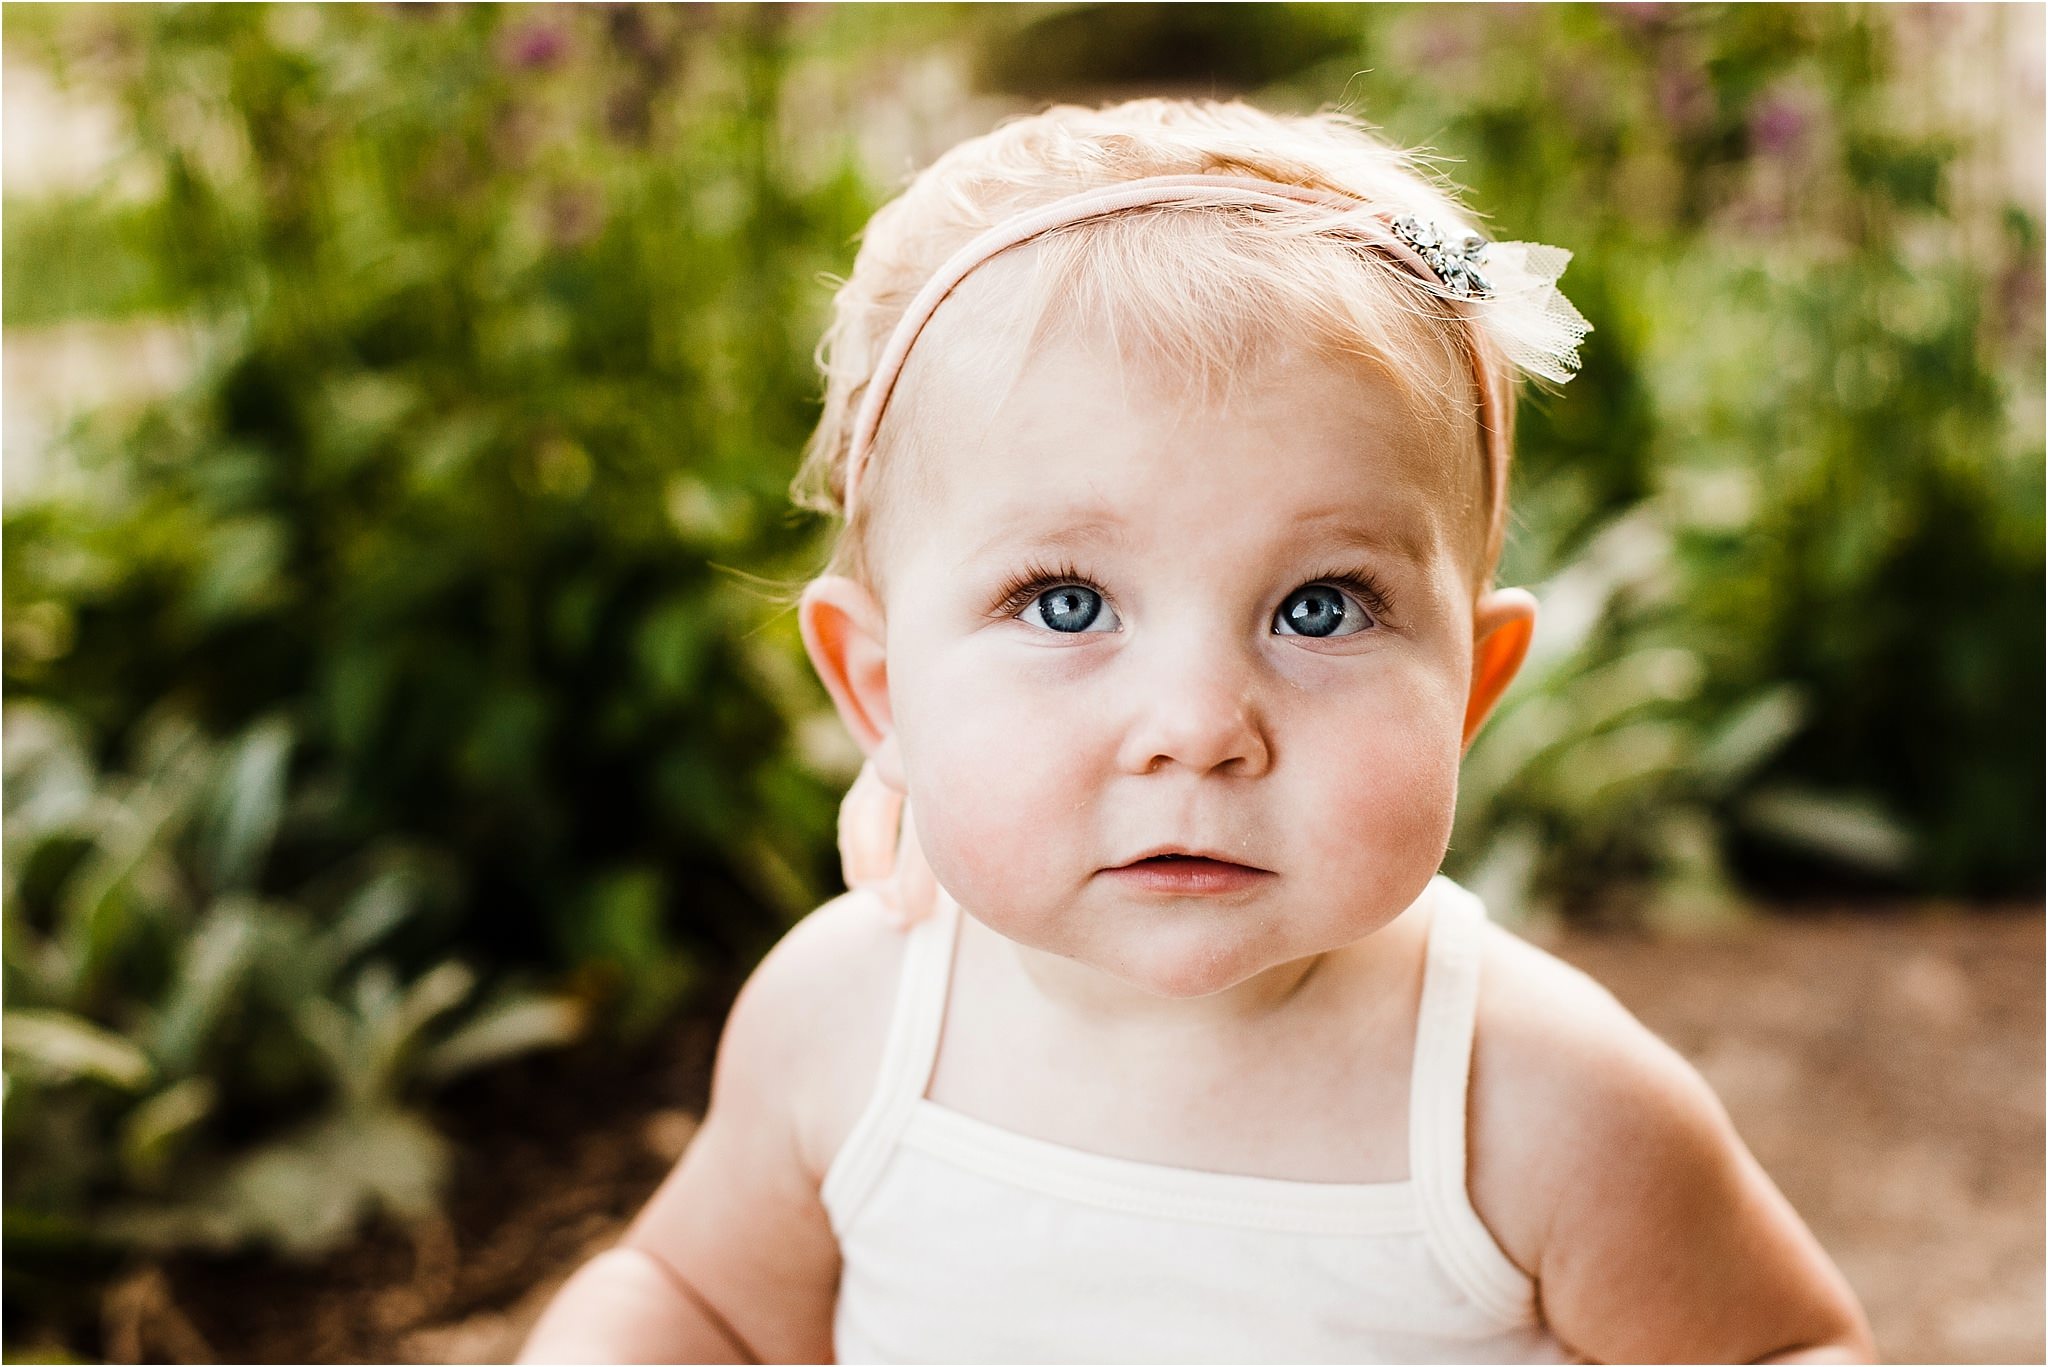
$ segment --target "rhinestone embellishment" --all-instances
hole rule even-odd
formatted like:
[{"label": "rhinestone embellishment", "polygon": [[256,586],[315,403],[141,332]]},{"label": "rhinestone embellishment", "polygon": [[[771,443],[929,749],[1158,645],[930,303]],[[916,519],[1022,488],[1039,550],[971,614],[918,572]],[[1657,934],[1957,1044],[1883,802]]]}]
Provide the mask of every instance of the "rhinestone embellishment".
[{"label": "rhinestone embellishment", "polygon": [[1435,225],[1405,215],[1391,221],[1389,227],[1394,236],[1418,255],[1437,277],[1448,294],[1455,298],[1486,299],[1494,296],[1493,286],[1477,268],[1485,261],[1489,242],[1476,233],[1465,233],[1454,241],[1447,240]]}]

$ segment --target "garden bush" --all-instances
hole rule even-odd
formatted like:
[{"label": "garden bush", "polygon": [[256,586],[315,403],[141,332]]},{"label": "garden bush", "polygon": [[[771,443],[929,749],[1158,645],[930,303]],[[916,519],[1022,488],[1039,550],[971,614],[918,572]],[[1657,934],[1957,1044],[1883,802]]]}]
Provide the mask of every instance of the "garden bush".
[{"label": "garden bush", "polygon": [[6,1243],[9,1309],[58,1314],[122,1248],[329,1248],[374,1214],[413,1219],[443,1194],[448,1160],[428,1102],[445,1079],[589,1025],[631,1046],[689,1002],[706,1002],[830,884],[831,783],[851,774],[844,751],[795,728],[823,703],[801,672],[794,627],[773,588],[815,558],[817,530],[786,515],[786,482],[807,429],[819,283],[874,201],[841,149],[796,158],[776,132],[794,57],[779,12],[667,8],[554,11],[194,7],[8,13],[8,45],[119,107],[133,140],[97,189],[7,205],[10,329],[71,317],[150,319],[184,339],[193,374],[168,398],[106,409],[68,433],[36,489],[7,508]]}]

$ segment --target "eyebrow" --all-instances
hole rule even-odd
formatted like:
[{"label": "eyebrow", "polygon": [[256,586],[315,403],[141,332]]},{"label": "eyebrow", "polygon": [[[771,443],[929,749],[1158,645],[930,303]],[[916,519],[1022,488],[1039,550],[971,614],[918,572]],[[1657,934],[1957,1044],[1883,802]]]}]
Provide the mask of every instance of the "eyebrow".
[{"label": "eyebrow", "polygon": [[1430,561],[1436,549],[1435,525],[1433,519],[1423,524],[1410,518],[1402,530],[1396,531],[1361,517],[1355,508],[1332,507],[1313,511],[1299,519],[1304,530],[1321,529],[1317,541],[1398,557],[1420,566]]},{"label": "eyebrow", "polygon": [[1058,511],[1041,521],[1041,514],[1036,510],[1010,518],[992,535],[974,548],[964,563],[970,565],[1002,545],[1025,552],[1047,550],[1072,543],[1100,545],[1121,543],[1127,539],[1126,523],[1111,510],[1101,505],[1085,505]]},{"label": "eyebrow", "polygon": [[[1037,510],[1016,515],[971,551],[965,563],[970,565],[1000,546],[1027,552],[1053,549],[1071,544],[1114,545],[1128,540],[1127,524],[1112,510],[1101,505],[1087,505],[1059,510],[1040,524]],[[1299,517],[1299,525],[1310,534],[1315,545],[1359,550],[1400,558],[1418,566],[1428,564],[1436,550],[1436,538],[1428,532],[1392,532],[1361,515],[1357,509],[1338,506],[1314,510]],[[1019,524],[1039,524],[1031,530],[1020,529]]]}]

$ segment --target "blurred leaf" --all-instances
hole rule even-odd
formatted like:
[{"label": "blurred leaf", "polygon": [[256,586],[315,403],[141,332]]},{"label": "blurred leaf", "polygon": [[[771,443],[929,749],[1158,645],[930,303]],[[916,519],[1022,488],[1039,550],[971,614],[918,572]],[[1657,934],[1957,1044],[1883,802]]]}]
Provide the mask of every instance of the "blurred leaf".
[{"label": "blurred leaf", "polygon": [[268,518],[246,517],[223,522],[212,529],[202,551],[204,559],[183,605],[197,625],[208,625],[220,619],[251,613],[278,602],[282,595],[281,575],[287,552],[286,529]]},{"label": "blurred leaf", "polygon": [[0,729],[0,741],[4,741],[6,839],[10,849],[20,849],[85,822],[91,812],[95,775],[87,750],[84,729],[74,717],[42,704],[10,702],[5,709],[5,724]]},{"label": "blurred leaf", "polygon": [[367,1100],[372,1082],[369,1061],[361,1044],[356,1020],[330,999],[315,997],[299,1003],[292,1017],[300,1036],[317,1052],[338,1092],[353,1103]]},{"label": "blurred leaf", "polygon": [[429,1082],[440,1083],[487,1065],[537,1050],[567,1044],[581,1035],[585,1027],[584,1008],[579,1002],[566,997],[514,996],[496,1001],[421,1054],[416,1071]]},{"label": "blurred leaf", "polygon": [[366,1095],[382,1098],[395,1098],[408,1057],[421,1046],[422,1033],[437,1018],[456,1008],[468,997],[476,982],[474,971],[452,960],[438,965],[413,983],[387,1007],[364,1007]]},{"label": "blurred leaf", "polygon": [[292,727],[282,718],[272,718],[251,727],[238,738],[230,752],[206,827],[205,856],[213,887],[225,891],[249,887],[277,829],[283,811],[287,769],[294,743]]},{"label": "blurred leaf", "polygon": [[0,1020],[0,1042],[11,1069],[20,1069],[47,1081],[59,1082],[90,1077],[124,1090],[135,1091],[149,1084],[155,1072],[146,1054],[118,1035],[70,1013],[52,1010],[8,1010]]},{"label": "blurred leaf", "polygon": [[403,923],[416,904],[418,893],[417,878],[411,869],[402,866],[381,869],[348,898],[325,938],[331,958],[330,969],[337,969],[346,961],[372,947]]},{"label": "blurred leaf", "polygon": [[606,981],[614,999],[618,1029],[629,1038],[646,1031],[667,1013],[695,976],[690,962],[673,947],[665,928],[664,901],[667,891],[658,875],[647,869],[626,869],[604,877],[590,889],[584,914],[574,923],[572,944],[575,957]]},{"label": "blurred leaf", "polygon": [[120,1126],[119,1146],[121,1162],[130,1182],[145,1190],[158,1186],[177,1149],[212,1113],[219,1095],[213,1080],[203,1077],[188,1077],[147,1099],[127,1115]]},{"label": "blurred leaf", "polygon": [[1798,688],[1788,685],[1766,690],[1735,711],[1708,736],[1692,761],[1693,772],[1715,789],[1723,790],[1747,778],[1781,749],[1805,721],[1806,711]]},{"label": "blurred leaf", "polygon": [[199,1246],[226,1252],[259,1242],[300,1258],[318,1257],[354,1234],[365,1219],[379,1211],[400,1220],[415,1220],[431,1212],[448,1175],[450,1157],[445,1142],[418,1117],[407,1112],[377,1108],[341,1112],[230,1162],[187,1202],[131,1205],[110,1213],[104,1227],[116,1237],[149,1247]]},{"label": "blurred leaf", "polygon": [[217,903],[186,944],[180,967],[151,1042],[151,1050],[167,1076],[182,1077],[198,1064],[202,1050],[235,996],[258,950],[257,906],[247,900],[230,898]]},{"label": "blurred leaf", "polygon": [[1804,847],[1854,866],[1878,872],[1893,872],[1903,867],[1912,852],[1911,835],[1867,798],[1851,795],[1830,794],[1776,787],[1755,793],[1740,809],[1746,825],[1774,839]]}]

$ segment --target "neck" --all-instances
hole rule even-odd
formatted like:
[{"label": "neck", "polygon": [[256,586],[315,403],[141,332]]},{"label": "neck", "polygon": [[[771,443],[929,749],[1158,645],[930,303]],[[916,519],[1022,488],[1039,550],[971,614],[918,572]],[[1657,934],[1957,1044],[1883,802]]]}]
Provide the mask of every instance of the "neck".
[{"label": "neck", "polygon": [[1362,941],[1272,966],[1230,987],[1203,996],[1185,998],[1164,996],[1136,987],[1098,968],[1007,939],[963,912],[963,953],[983,954],[1019,990],[1082,1028],[1140,1036],[1184,1036],[1204,1033],[1243,1036],[1262,1027],[1280,1026],[1343,979],[1355,986],[1391,986],[1393,978],[1412,964],[1413,954],[1404,952],[1416,927],[1413,918],[1403,916]]}]

